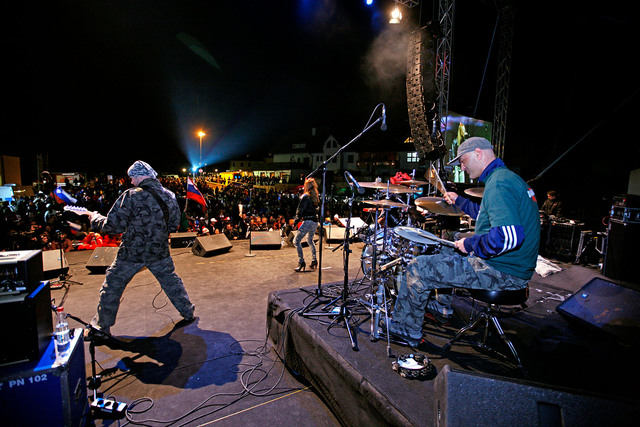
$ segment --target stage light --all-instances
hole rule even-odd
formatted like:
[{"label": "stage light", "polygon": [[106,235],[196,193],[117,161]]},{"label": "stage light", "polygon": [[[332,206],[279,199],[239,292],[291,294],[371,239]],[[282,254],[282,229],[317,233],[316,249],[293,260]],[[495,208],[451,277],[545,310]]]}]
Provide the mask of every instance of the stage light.
[{"label": "stage light", "polygon": [[373,4],[373,0],[366,0],[366,5],[371,6]]},{"label": "stage light", "polygon": [[391,13],[391,18],[389,21],[390,24],[398,24],[400,23],[402,19],[402,15],[399,9],[397,3]]}]

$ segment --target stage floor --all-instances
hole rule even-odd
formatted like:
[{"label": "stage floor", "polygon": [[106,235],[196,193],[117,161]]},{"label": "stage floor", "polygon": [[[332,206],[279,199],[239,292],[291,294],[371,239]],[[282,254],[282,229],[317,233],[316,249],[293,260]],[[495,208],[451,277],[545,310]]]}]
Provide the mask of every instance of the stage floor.
[{"label": "stage floor", "polygon": [[[146,269],[137,274],[124,292],[116,325],[111,330],[122,344],[96,347],[97,371],[103,376],[99,392],[134,406],[133,421],[156,420],[147,425],[197,425],[215,422],[219,425],[255,425],[268,423],[325,426],[365,423],[368,419],[396,425],[433,425],[435,380],[418,381],[401,378],[390,366],[394,358],[412,350],[392,343],[389,351],[385,340],[369,341],[370,321],[366,315],[360,316],[357,335],[359,351],[353,351],[347,331],[341,324],[327,330],[328,317],[319,320],[290,314],[310,300],[309,292],[331,287],[340,290],[346,278],[350,286],[361,279],[360,260],[363,243],[353,244],[345,275],[343,251],[336,242],[322,248],[322,272],[295,273],[296,249],[287,246],[273,250],[250,250],[248,241],[234,241],[230,251],[207,258],[193,255],[187,247],[170,249],[178,271],[196,308],[197,321],[182,328],[178,323],[182,319],[166,298],[155,279]],[[522,316],[505,320],[503,326],[514,342],[530,374],[530,380],[612,397],[639,398],[635,386],[637,352],[612,344],[607,336],[570,324],[554,310],[557,305],[595,277],[601,277],[596,269],[564,264],[565,270],[545,278],[533,277],[529,306]],[[448,328],[427,327],[426,342],[417,349],[429,356],[439,375],[446,365],[468,372],[512,378],[518,377],[509,363],[503,363],[468,346],[454,346],[448,355],[439,355],[437,349],[451,334],[455,324]],[[74,283],[51,292],[56,304],[64,306],[67,312],[88,322],[94,314],[104,273],[91,273],[86,267],[92,251],[66,253]],[[321,369],[328,382],[338,374],[351,385],[337,388],[323,384],[305,365]],[[459,313],[465,317],[469,302],[461,299],[455,303]],[[86,373],[91,375],[89,344],[85,343]],[[112,422],[98,420],[95,424],[106,425]],[[290,341],[282,348],[283,335]],[[292,321],[284,329],[284,320]]]}]

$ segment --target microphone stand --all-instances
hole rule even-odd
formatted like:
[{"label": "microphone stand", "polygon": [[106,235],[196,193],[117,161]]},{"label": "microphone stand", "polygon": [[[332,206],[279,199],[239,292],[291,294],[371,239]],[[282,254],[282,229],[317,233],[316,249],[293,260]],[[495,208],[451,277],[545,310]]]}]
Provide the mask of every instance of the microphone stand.
[{"label": "microphone stand", "polygon": [[[252,234],[251,219],[249,219],[248,228],[249,226],[249,253],[248,253],[243,256],[248,257],[255,257],[256,255],[251,252],[251,244]],[[250,189],[249,202],[249,207],[252,207],[252,189]]]},{"label": "microphone stand", "polygon": [[[324,214],[326,194],[326,169],[328,164],[345,150],[350,145],[361,138],[364,133],[365,133],[383,119],[382,116],[367,126],[349,142],[336,151],[333,155],[322,163],[305,178],[313,177],[317,173],[321,171],[322,175],[321,211],[321,221],[324,221]],[[318,257],[318,278],[317,287],[314,293],[312,293],[302,288],[299,289],[314,295],[314,297],[299,313],[299,315],[306,316],[310,316],[319,315],[316,313],[309,313],[308,311],[312,306],[315,307],[320,304],[319,299],[324,297],[322,286],[322,243],[324,226],[320,227],[320,241]],[[374,110],[378,108],[382,104],[378,104]]]}]

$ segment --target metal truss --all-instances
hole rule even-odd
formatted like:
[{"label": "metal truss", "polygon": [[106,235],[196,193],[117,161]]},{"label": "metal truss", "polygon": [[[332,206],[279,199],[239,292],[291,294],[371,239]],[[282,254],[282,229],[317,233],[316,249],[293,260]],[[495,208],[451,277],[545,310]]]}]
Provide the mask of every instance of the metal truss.
[{"label": "metal truss", "polygon": [[497,74],[494,119],[492,141],[495,148],[496,155],[500,157],[504,157],[504,153],[506,134],[507,113],[512,53],[513,27],[514,18],[512,8],[509,0],[503,0],[499,13],[500,34],[499,45],[499,54]]}]

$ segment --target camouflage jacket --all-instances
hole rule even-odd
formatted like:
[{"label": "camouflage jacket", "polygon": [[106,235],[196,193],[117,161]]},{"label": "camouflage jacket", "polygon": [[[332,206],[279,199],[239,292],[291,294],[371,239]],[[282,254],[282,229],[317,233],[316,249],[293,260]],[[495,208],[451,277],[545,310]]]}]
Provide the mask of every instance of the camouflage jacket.
[{"label": "camouflage jacket", "polygon": [[[158,180],[150,178],[144,180],[139,186],[126,190],[114,203],[106,217],[100,214],[92,216],[91,225],[93,229],[104,234],[122,234],[122,242],[117,255],[119,259],[134,262],[156,261],[170,256],[168,240],[169,234],[178,228],[180,221],[180,210],[173,192],[163,187]],[[140,187],[145,187],[156,192],[166,204],[168,209],[168,221],[165,221],[164,213],[158,202],[149,191]]]}]

